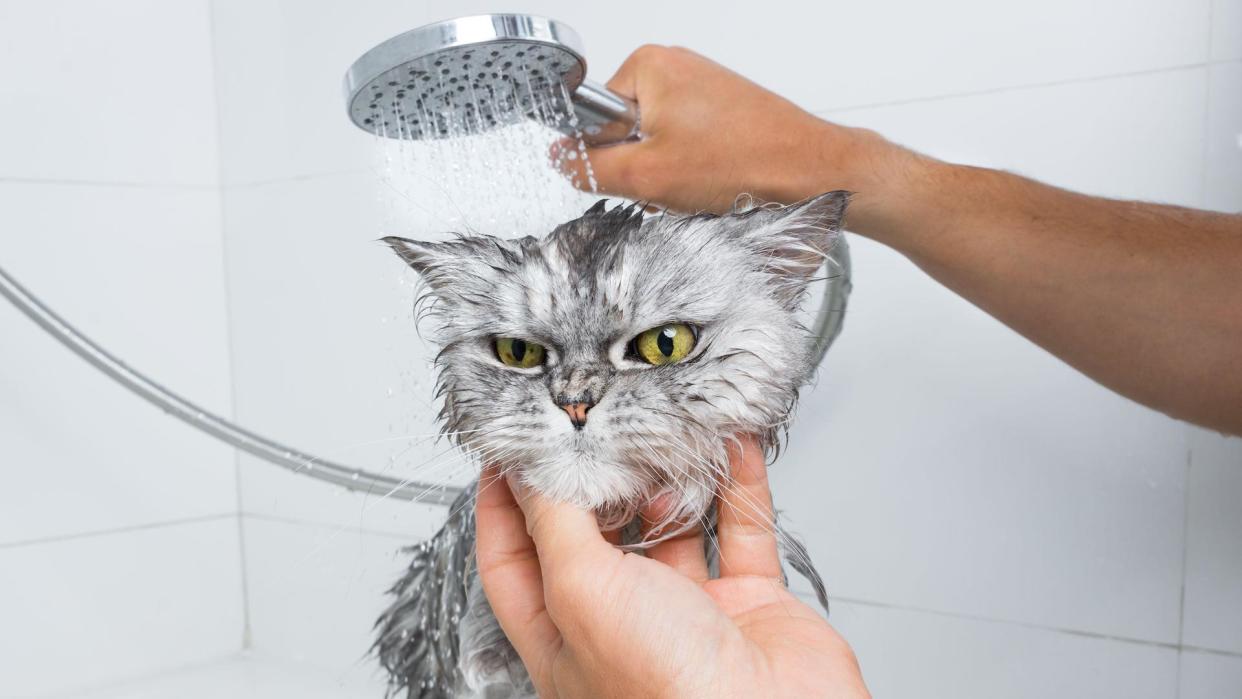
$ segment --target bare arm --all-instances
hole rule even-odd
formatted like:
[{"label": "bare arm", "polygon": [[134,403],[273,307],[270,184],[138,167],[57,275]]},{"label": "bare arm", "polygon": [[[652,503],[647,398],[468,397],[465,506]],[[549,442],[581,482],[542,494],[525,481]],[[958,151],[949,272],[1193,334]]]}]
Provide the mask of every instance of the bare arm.
[{"label": "bare arm", "polygon": [[646,138],[642,143],[595,150],[589,155],[603,189],[664,204],[678,210],[726,210],[740,192],[789,203],[826,190],[847,189],[857,193],[848,216],[848,228],[902,252],[937,280],[1108,388],[1180,419],[1242,435],[1242,216],[1084,196],[999,171],[948,164],[915,154],[871,132],[828,123],[700,56],[681,49],[646,47],[633,54],[609,86],[639,99]]}]

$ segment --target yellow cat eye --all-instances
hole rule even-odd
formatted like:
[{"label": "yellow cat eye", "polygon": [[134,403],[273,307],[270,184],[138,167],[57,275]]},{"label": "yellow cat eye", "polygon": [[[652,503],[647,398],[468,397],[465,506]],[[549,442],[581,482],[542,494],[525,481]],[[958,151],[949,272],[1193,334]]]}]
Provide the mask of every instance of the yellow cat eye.
[{"label": "yellow cat eye", "polygon": [[697,339],[693,330],[689,325],[679,323],[659,326],[643,332],[633,340],[633,351],[644,361],[653,365],[666,365],[682,361],[693,350]]},{"label": "yellow cat eye", "polygon": [[538,344],[516,338],[501,337],[495,339],[495,351],[497,356],[505,365],[518,368],[533,368],[543,363],[545,356],[545,348]]}]

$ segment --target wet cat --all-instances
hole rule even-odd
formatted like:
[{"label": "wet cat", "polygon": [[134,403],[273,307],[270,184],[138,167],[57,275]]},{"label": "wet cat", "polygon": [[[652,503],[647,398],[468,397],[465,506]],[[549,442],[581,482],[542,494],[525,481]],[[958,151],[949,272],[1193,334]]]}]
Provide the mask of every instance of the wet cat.
[{"label": "wet cat", "polygon": [[[666,492],[675,497],[669,520],[712,526],[715,493],[729,473],[724,441],[737,434],[755,434],[773,456],[799,391],[814,371],[810,337],[796,315],[831,246],[838,245],[848,193],[832,192],[786,207],[761,207],[730,215],[646,216],[638,204],[607,209],[604,201],[542,238],[502,239],[472,234],[436,243],[384,239],[421,277],[427,290],[418,313],[433,327],[443,432],[464,448],[514,474],[534,490],[596,510],[603,527],[625,528],[624,543],[643,548],[632,524],[640,505]],[[390,691],[413,698],[530,696],[529,678],[493,616],[473,568],[475,485],[458,499],[440,533],[412,549],[413,561],[391,592],[397,598],[379,620],[376,649],[391,678]],[[787,535],[781,537],[789,564],[812,581],[824,605],[823,588],[801,544]]]}]

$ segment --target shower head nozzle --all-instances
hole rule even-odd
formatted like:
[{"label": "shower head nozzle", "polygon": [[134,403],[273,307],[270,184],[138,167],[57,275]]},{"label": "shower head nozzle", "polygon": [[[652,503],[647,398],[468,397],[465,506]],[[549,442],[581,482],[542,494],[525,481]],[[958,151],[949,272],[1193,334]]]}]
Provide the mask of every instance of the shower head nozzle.
[{"label": "shower head nozzle", "polygon": [[567,25],[545,18],[516,14],[497,14],[466,17],[430,24],[395,36],[362,55],[346,72],[344,83],[348,115],[357,126],[379,136],[414,140],[444,138],[484,131],[534,117],[568,134],[580,133],[589,145],[602,145],[638,139],[638,113],[635,103],[585,80],[586,64],[577,34]]}]

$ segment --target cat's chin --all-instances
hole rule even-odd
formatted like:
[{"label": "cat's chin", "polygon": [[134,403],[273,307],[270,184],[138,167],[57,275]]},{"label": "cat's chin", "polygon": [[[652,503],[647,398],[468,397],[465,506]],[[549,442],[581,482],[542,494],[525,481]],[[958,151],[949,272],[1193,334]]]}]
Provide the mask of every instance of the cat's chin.
[{"label": "cat's chin", "polygon": [[626,466],[577,453],[569,453],[563,457],[521,467],[519,473],[524,485],[549,498],[599,512],[616,512],[629,509],[635,513],[649,492],[649,484],[642,473]]}]

